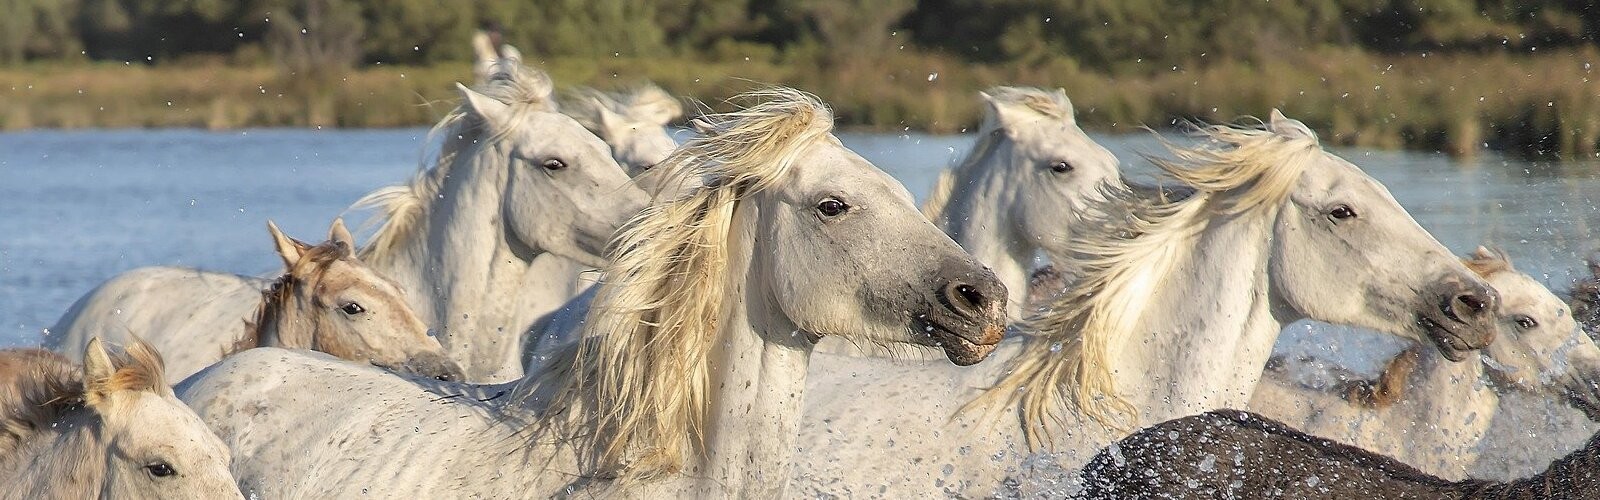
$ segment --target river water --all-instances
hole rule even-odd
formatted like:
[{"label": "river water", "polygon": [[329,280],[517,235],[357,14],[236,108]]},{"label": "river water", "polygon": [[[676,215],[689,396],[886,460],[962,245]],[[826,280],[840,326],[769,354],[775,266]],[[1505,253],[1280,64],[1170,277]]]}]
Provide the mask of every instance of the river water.
[{"label": "river water", "polygon": [[[405,179],[416,169],[426,129],[396,130],[247,130],[218,132],[191,130],[44,131],[0,134],[0,347],[38,344],[41,330],[49,327],[74,300],[116,273],[146,265],[182,265],[247,274],[274,273],[281,264],[272,250],[264,221],[273,219],[291,235],[320,242],[331,219],[365,192]],[[1591,229],[1600,223],[1595,197],[1600,195],[1600,162],[1538,163],[1489,154],[1461,163],[1437,154],[1346,149],[1336,151],[1384,183],[1421,224],[1458,255],[1485,243],[1505,248],[1522,269],[1562,292],[1583,266],[1583,257],[1598,246]],[[919,198],[929,189],[938,171],[971,145],[971,136],[840,134],[845,143],[905,183]],[[1369,372],[1400,345],[1388,337],[1308,323],[1292,325],[1278,345],[1279,352],[1311,354]],[[1135,172],[1150,172],[1137,154],[1161,152],[1150,135],[1095,136]]]}]

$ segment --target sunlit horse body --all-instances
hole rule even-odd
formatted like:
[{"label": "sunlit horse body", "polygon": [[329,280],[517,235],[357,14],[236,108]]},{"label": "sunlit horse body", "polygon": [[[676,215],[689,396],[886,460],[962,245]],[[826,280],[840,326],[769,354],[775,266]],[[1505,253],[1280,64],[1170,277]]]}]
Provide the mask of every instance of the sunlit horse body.
[{"label": "sunlit horse body", "polygon": [[987,106],[976,144],[956,168],[942,172],[923,211],[968,251],[994,270],[1011,293],[1008,309],[1014,318],[1020,316],[1029,273],[1040,250],[1053,259],[1065,255],[1077,214],[1098,197],[1101,184],[1120,183],[1117,158],[1086,135],[1076,123],[1073,107],[1064,90],[1048,91],[1030,88],[996,87],[979,94]]},{"label": "sunlit horse body", "polygon": [[[987,496],[1003,487],[1072,489],[1076,469],[1102,447],[1136,426],[1213,409],[1246,405],[1283,325],[1305,318],[1361,326],[1437,344],[1449,356],[1460,358],[1493,339],[1496,294],[1415,222],[1382,186],[1351,164],[1322,150],[1310,129],[1275,112],[1264,130],[1218,126],[1201,128],[1200,146],[1174,149],[1176,159],[1157,162],[1168,175],[1198,191],[1182,201],[1149,203],[1130,193],[1112,191],[1106,196],[1132,211],[1113,220],[1090,220],[1074,238],[1074,262],[1084,277],[1023,325],[1024,337],[1002,343],[991,362],[960,373],[924,363],[887,367],[867,365],[862,358],[817,355],[814,359],[794,485],[805,495],[889,492],[905,498],[947,494]],[[1056,454],[1031,460],[1030,446]]]},{"label": "sunlit horse body", "polygon": [[[434,126],[436,135],[443,138],[437,157],[409,182],[375,191],[357,202],[358,207],[376,208],[383,223],[369,244],[359,251],[360,258],[377,272],[394,279],[421,320],[437,329],[440,340],[470,380],[506,380],[520,374],[520,337],[533,322],[571,297],[580,287],[571,273],[551,273],[547,269],[568,269],[568,259],[593,268],[603,264],[601,252],[616,227],[645,206],[646,194],[633,186],[600,140],[572,119],[554,111],[550,80],[543,74],[518,65],[507,65],[478,90],[460,88],[466,102]],[[146,268],[123,273],[84,297],[60,320],[48,342],[60,351],[81,345],[91,335],[132,330],[150,337],[163,349],[183,349],[170,354],[191,369],[190,356],[211,357],[229,344],[216,333],[235,330],[253,311],[268,280],[182,269]],[[194,346],[196,339],[216,339],[217,344]]]},{"label": "sunlit horse body", "polygon": [[1480,247],[1467,263],[1500,292],[1500,335],[1484,352],[1488,360],[1450,363],[1436,353],[1410,348],[1389,364],[1377,381],[1354,386],[1344,394],[1305,386],[1271,375],[1264,377],[1250,401],[1250,410],[1286,423],[1302,431],[1387,455],[1437,476],[1452,479],[1467,478],[1481,451],[1480,446],[1501,409],[1500,398],[1485,375],[1501,390],[1532,392],[1554,401],[1568,402],[1593,419],[1600,419],[1600,389],[1594,385],[1600,372],[1600,349],[1576,324],[1563,301],[1528,275],[1515,271],[1504,255]]},{"label": "sunlit horse body", "polygon": [[[232,352],[259,346],[320,350],[348,360],[434,377],[459,378],[461,373],[407,303],[399,288],[354,256],[354,240],[340,219],[330,227],[328,242],[313,247],[286,237],[269,221],[268,226],[276,249],[285,266],[285,273],[266,284],[256,285],[256,278],[175,268],[149,268],[132,271],[101,286],[130,294],[112,302],[90,300],[104,296],[97,289],[67,313],[82,319],[60,336],[49,337],[46,345],[58,351],[78,349],[77,339],[92,335],[95,326],[119,338],[131,332],[157,340],[158,348],[173,351],[171,368],[164,370],[170,384],[178,381]],[[255,288],[253,300],[246,304],[251,311],[235,317],[207,313],[235,314],[226,302],[232,295],[195,299],[199,305],[192,316],[185,317],[180,304],[165,304],[161,308],[127,309],[120,314],[96,315],[93,308],[132,307],[143,299],[137,294],[159,293],[145,288],[169,283],[152,275],[184,280],[182,284],[218,283],[230,290]],[[162,328],[176,328],[193,336],[166,333]],[[88,323],[86,319],[111,320],[111,324]],[[202,289],[169,291],[169,293],[206,291]],[[217,331],[201,329],[216,323]],[[137,282],[128,287],[118,286],[129,281]]]},{"label": "sunlit horse body", "polygon": [[[581,340],[515,385],[474,387],[410,380],[297,352],[257,349],[236,355],[187,380],[179,391],[219,432],[239,457],[236,471],[249,492],[271,498],[330,498],[362,495],[389,498],[578,496],[765,498],[781,496],[789,475],[811,351],[818,337],[857,336],[863,342],[939,345],[953,363],[978,363],[991,351],[1005,329],[1004,286],[987,270],[918,213],[905,187],[837,142],[829,110],[809,94],[779,88],[752,94],[758,104],[708,119],[714,133],[689,142],[661,166],[673,177],[692,176],[710,181],[677,199],[658,199],[619,233]],[[253,416],[247,408],[272,408]]]},{"label": "sunlit horse body", "polygon": [[81,369],[57,354],[37,349],[0,350],[0,500],[60,499],[175,499],[192,500],[242,498],[229,471],[229,450],[186,405],[177,400],[163,379],[161,358],[151,347],[136,340],[126,350],[108,349],[96,338],[86,345]]}]

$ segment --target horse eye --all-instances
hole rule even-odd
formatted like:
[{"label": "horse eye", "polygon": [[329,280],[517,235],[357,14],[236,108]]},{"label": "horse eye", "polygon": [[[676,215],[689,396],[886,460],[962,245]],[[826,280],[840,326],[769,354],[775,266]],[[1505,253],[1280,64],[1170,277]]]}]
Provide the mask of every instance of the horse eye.
[{"label": "horse eye", "polygon": [[817,210],[823,215],[827,217],[832,217],[837,216],[847,211],[851,207],[843,202],[833,198],[824,198],[817,206]]},{"label": "horse eye", "polygon": [[348,302],[341,306],[340,309],[344,314],[353,316],[365,312],[365,309],[359,304],[355,302]]},{"label": "horse eye", "polygon": [[146,471],[152,476],[158,478],[164,478],[172,476],[176,474],[176,471],[168,464],[164,462],[157,462],[145,466]]},{"label": "horse eye", "polygon": [[541,165],[544,168],[551,171],[555,171],[564,169],[567,167],[566,163],[559,159],[551,158],[543,161]]},{"label": "horse eye", "polygon": [[1073,166],[1065,161],[1058,161],[1051,163],[1050,168],[1053,172],[1060,173],[1065,173],[1073,170]]},{"label": "horse eye", "polygon": [[1514,320],[1520,329],[1528,330],[1538,327],[1538,322],[1529,316],[1523,315],[1519,315],[1514,318]]},{"label": "horse eye", "polygon": [[1329,215],[1335,219],[1342,220],[1358,217],[1355,211],[1347,205],[1338,205],[1329,212]]}]

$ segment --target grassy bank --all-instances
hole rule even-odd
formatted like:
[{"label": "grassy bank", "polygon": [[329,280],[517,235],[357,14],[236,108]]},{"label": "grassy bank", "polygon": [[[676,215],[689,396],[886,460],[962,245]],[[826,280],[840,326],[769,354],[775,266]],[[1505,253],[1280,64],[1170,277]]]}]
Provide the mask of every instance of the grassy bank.
[{"label": "grassy bank", "polygon": [[[1131,131],[1142,125],[1159,127],[1179,118],[1225,121],[1278,108],[1313,125],[1334,143],[1385,148],[1409,147],[1468,155],[1486,145],[1539,157],[1593,157],[1600,148],[1600,86],[1593,73],[1600,54],[1592,48],[1533,54],[1376,55],[1354,50],[1326,49],[1255,61],[1223,61],[1200,68],[1134,68],[1119,76],[1086,71],[1065,58],[1002,66],[974,65],[936,54],[906,53],[833,65],[815,62],[825,58],[763,54],[719,54],[714,62],[661,59],[553,59],[542,64],[562,84],[619,85],[647,77],[677,94],[696,97],[715,105],[720,98],[762,83],[786,83],[816,92],[835,107],[843,126],[890,131],[956,132],[976,124],[980,111],[974,92],[996,83],[1065,87],[1079,109],[1079,121],[1092,130]],[[36,64],[0,68],[0,129],[111,127],[189,127],[300,126],[387,127],[429,124],[445,112],[455,98],[451,83],[471,78],[467,64],[420,67],[369,66],[321,83],[281,75],[275,68],[175,64],[154,66],[111,64]]]}]

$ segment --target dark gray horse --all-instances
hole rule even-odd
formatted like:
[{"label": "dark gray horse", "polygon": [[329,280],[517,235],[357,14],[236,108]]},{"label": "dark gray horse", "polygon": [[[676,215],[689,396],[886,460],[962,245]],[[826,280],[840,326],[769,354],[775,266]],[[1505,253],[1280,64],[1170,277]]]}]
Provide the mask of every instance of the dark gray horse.
[{"label": "dark gray horse", "polygon": [[1101,451],[1083,470],[1085,489],[1082,498],[1330,498],[1600,498],[1600,434],[1592,438],[1582,449],[1552,463],[1546,471],[1530,478],[1504,483],[1476,480],[1453,482],[1431,476],[1389,457],[1300,432],[1284,424],[1252,413],[1235,410],[1219,410],[1168,421],[1142,430]]}]

